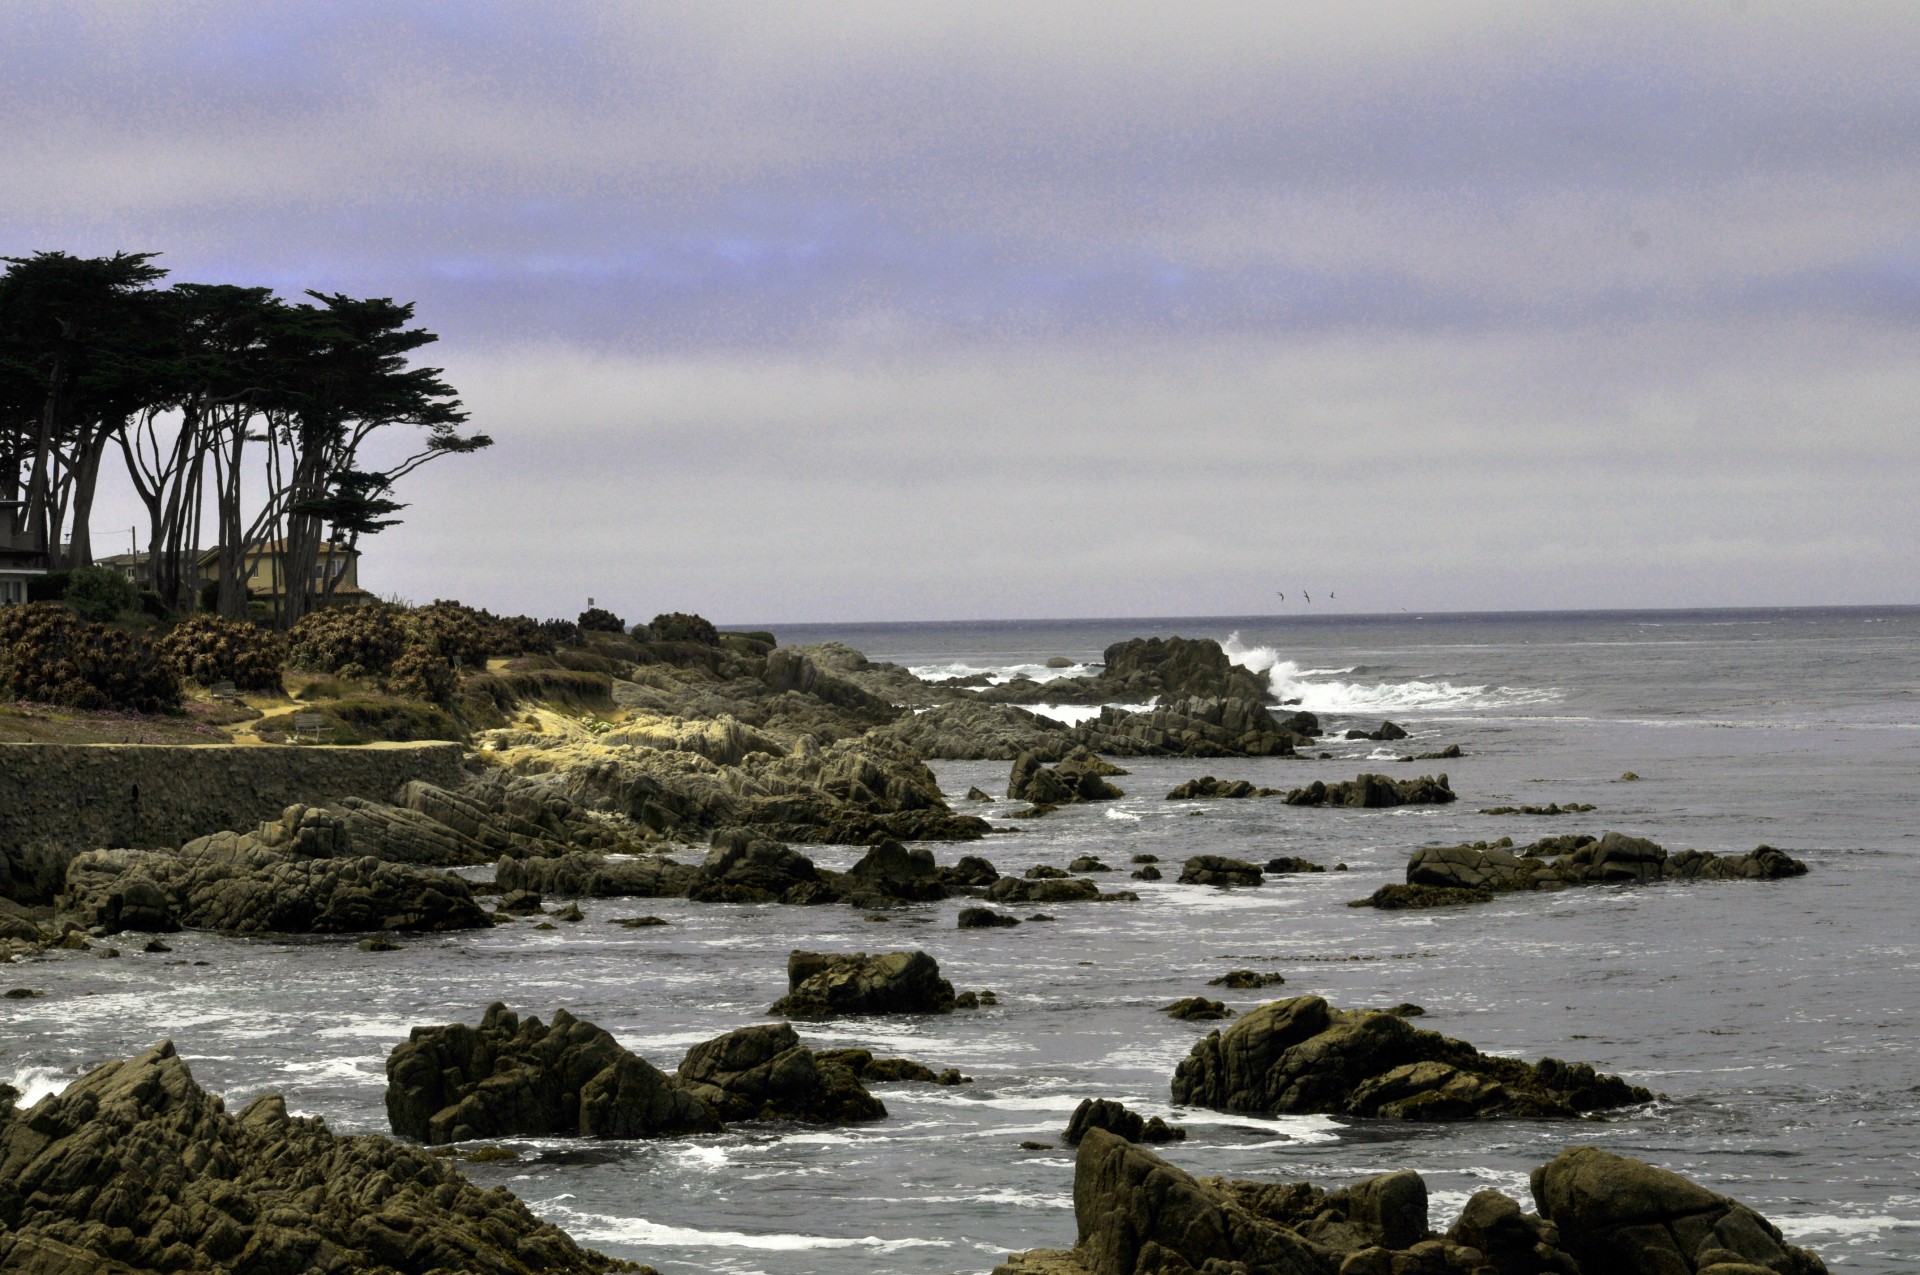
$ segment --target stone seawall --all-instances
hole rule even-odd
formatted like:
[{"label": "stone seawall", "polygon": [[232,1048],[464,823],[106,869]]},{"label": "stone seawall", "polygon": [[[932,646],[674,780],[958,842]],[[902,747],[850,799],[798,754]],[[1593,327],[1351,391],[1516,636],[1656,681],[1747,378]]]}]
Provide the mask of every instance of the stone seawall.
[{"label": "stone seawall", "polygon": [[321,806],[352,795],[385,802],[408,780],[419,779],[449,788],[461,783],[464,748],[454,742],[354,747],[0,744],[0,895],[41,894],[23,879],[38,877],[76,851],[113,847],[142,848],[176,847],[193,838],[226,829],[246,830],[297,802]]}]

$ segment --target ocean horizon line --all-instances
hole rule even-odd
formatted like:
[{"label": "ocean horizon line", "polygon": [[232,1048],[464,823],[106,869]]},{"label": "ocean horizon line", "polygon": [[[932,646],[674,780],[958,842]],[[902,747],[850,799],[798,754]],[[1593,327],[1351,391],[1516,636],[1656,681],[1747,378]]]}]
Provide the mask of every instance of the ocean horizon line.
[{"label": "ocean horizon line", "polygon": [[1544,621],[1574,619],[1622,621],[1672,619],[1757,619],[1791,617],[1871,617],[1920,614],[1920,603],[1888,603],[1880,604],[1634,608],[1579,608],[1451,611],[1430,609],[1389,612],[1334,612],[1303,614],[1188,614],[1051,617],[1006,617],[911,620],[804,620],[729,622],[717,626],[729,632],[832,628],[901,629],[959,628],[988,626],[1163,625],[1178,623],[1257,624],[1412,623],[1432,621]]}]

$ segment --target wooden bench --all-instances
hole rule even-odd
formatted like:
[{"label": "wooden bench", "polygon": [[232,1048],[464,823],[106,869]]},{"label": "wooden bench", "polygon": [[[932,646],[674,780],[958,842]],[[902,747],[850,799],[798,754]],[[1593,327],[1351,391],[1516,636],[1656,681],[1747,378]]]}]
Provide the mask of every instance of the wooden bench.
[{"label": "wooden bench", "polygon": [[304,712],[293,715],[293,730],[290,736],[290,742],[299,743],[304,737],[311,736],[311,742],[318,744],[323,743],[327,726],[325,716],[316,712]]}]

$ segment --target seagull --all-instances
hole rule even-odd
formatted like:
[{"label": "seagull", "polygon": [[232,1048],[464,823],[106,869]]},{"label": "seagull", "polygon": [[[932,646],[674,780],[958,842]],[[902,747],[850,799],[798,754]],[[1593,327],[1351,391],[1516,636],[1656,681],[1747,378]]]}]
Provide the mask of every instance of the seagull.
[{"label": "seagull", "polygon": [[1305,598],[1306,602],[1310,604],[1311,600],[1310,594],[1308,594],[1303,591],[1303,597]]},{"label": "seagull", "polygon": [[1333,600],[1337,595],[1330,591],[1328,595],[1328,600]]},{"label": "seagull", "polygon": [[1277,591],[1277,595],[1283,602],[1285,598],[1284,592]]}]

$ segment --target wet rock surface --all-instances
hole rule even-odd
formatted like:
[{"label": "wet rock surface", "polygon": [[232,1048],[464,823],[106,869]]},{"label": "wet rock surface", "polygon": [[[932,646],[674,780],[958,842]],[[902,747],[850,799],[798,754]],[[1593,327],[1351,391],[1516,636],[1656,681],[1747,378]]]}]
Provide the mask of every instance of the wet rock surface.
[{"label": "wet rock surface", "polygon": [[1674,854],[1648,840],[1610,831],[1599,838],[1581,835],[1549,838],[1516,850],[1510,840],[1448,847],[1425,847],[1415,852],[1407,865],[1407,885],[1494,892],[1564,888],[1573,885],[1643,883],[1678,880],[1780,880],[1807,874],[1806,864],[1765,844],[1743,855],[1720,855],[1691,849]]},{"label": "wet rock surface", "polygon": [[221,833],[192,842],[177,851],[99,850],[76,856],[70,865],[60,910],[80,924],[112,933],[125,930],[170,931],[185,927],[241,933],[335,933],[483,928],[490,923],[463,879],[355,855],[343,822],[329,811],[295,805],[279,820],[250,833]]},{"label": "wet rock surface", "polygon": [[1088,1101],[1074,1114],[1079,1146],[1073,1177],[1078,1240],[1073,1250],[1036,1250],[1011,1256],[994,1275],[1173,1275],[1180,1272],[1262,1275],[1638,1275],[1825,1275],[1826,1267],[1812,1254],[1787,1244],[1767,1219],[1670,1171],[1590,1148],[1575,1148],[1532,1172],[1537,1215],[1496,1190],[1477,1191],[1444,1234],[1432,1228],[1427,1183],[1410,1169],[1387,1173],[1329,1191],[1305,1182],[1279,1183],[1193,1176],[1107,1126],[1134,1114],[1114,1103]]},{"label": "wet rock surface", "polygon": [[1447,774],[1398,781],[1377,773],[1364,773],[1351,780],[1329,784],[1319,781],[1290,791],[1285,798],[1287,804],[1297,806],[1326,806],[1356,808],[1389,808],[1408,805],[1452,803],[1457,799],[1450,787]]},{"label": "wet rock surface", "polygon": [[378,1136],[337,1137],[318,1119],[291,1116],[277,1093],[257,1098],[236,1115],[199,1087],[169,1041],[140,1055],[101,1066],[26,1113],[0,1103],[0,1269],[47,1275],[138,1275],[160,1271],[317,1272],[323,1273],[469,1271],[506,1275],[546,1272],[563,1275],[628,1268],[580,1247],[504,1190],[476,1188],[446,1161]]},{"label": "wet rock surface", "polygon": [[1560,1118],[1652,1100],[1650,1092],[1585,1065],[1546,1058],[1535,1064],[1480,1053],[1469,1044],[1411,1026],[1403,1017],[1383,1011],[1334,1009],[1316,995],[1272,1002],[1247,1012],[1231,1029],[1211,1033],[1178,1065],[1171,1089],[1175,1102],[1230,1111],[1270,1114],[1328,1114],[1406,1120],[1448,1121],[1499,1117]]},{"label": "wet rock surface", "polygon": [[687,1093],[727,1120],[785,1120],[812,1123],[849,1123],[884,1119],[885,1106],[861,1085],[857,1069],[831,1054],[818,1055],[801,1043],[789,1023],[744,1027],[693,1047],[680,1064],[675,1078]]},{"label": "wet rock surface", "polygon": [[656,1068],[618,1044],[610,1034],[559,1009],[549,1025],[532,1016],[523,1019],[498,1002],[488,1008],[478,1028],[460,1024],[417,1028],[388,1056],[386,1106],[393,1132],[432,1145],[517,1135],[574,1135],[608,1138],[642,1138],[717,1131],[722,1124],[712,1109]]},{"label": "wet rock surface", "polygon": [[940,975],[938,963],[923,951],[895,951],[869,957],[865,953],[837,954],[795,950],[788,958],[788,991],[767,1012],[805,1020],[818,1020],[843,1015],[914,1014],[947,1013],[954,1008],[955,993],[951,983]]},{"label": "wet rock surface", "polygon": [[1099,1130],[1130,1142],[1163,1143],[1184,1140],[1187,1132],[1178,1126],[1168,1124],[1159,1116],[1147,1118],[1118,1102],[1107,1099],[1085,1099],[1077,1106],[1061,1136],[1062,1141],[1070,1145],[1079,1145],[1090,1131]]}]

